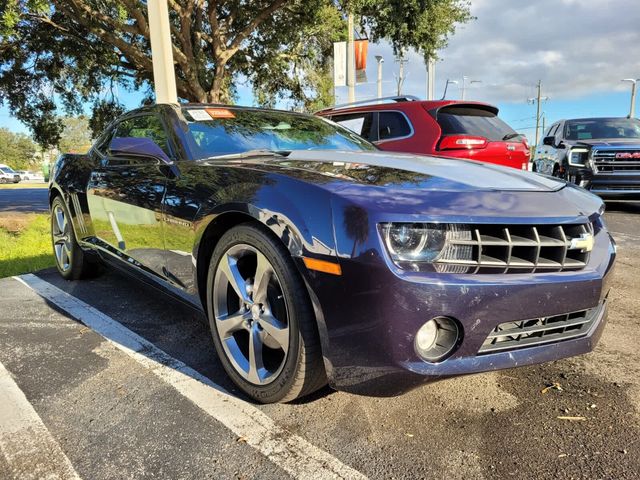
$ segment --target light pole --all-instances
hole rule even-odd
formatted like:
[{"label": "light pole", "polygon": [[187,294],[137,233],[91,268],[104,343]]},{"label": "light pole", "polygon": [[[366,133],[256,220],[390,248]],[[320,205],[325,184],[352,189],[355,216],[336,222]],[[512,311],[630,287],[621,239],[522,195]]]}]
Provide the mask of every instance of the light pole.
[{"label": "light pole", "polygon": [[446,97],[448,86],[450,84],[458,84],[458,81],[454,80],[447,79],[446,82],[444,92],[441,100],[444,100]]},{"label": "light pole", "polygon": [[[466,83],[469,78],[469,77],[463,75],[462,79],[461,96],[461,100],[465,100],[466,87]],[[471,80],[470,79],[469,84],[477,83],[481,83],[481,80]]]},{"label": "light pole", "polygon": [[427,63],[427,100],[434,100],[435,92],[434,94],[435,84],[435,63],[436,63],[434,58],[430,57]]},{"label": "light pole", "polygon": [[168,8],[167,4],[167,0],[148,0],[147,4],[148,8],[148,12],[154,83],[154,87],[156,95],[156,103],[178,103],[172,48]]},{"label": "light pole", "polygon": [[375,58],[377,62],[377,98],[382,98],[382,64],[384,63],[384,59],[381,55],[376,55]]},{"label": "light pole", "polygon": [[634,118],[635,116],[636,91],[637,83],[640,79],[636,79],[628,78],[626,79],[622,79],[621,81],[625,82],[629,82],[632,84],[631,95],[631,100],[629,118]]}]

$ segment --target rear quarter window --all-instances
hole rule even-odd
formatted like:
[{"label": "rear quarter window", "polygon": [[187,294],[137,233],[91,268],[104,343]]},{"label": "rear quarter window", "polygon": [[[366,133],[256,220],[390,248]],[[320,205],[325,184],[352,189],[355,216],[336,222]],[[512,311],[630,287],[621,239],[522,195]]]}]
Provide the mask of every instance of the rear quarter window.
[{"label": "rear quarter window", "polygon": [[379,113],[378,126],[379,136],[379,140],[388,140],[410,136],[413,130],[406,117],[401,112],[391,112],[385,111]]}]

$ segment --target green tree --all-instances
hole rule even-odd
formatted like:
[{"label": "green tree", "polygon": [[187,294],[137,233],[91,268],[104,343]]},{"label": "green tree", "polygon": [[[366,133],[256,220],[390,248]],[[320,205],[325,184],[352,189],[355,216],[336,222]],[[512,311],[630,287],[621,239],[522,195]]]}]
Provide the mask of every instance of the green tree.
[{"label": "green tree", "polygon": [[33,166],[35,162],[34,157],[36,150],[36,144],[27,135],[20,133],[15,133],[5,128],[0,128],[0,163],[6,164],[17,170],[24,170]]},{"label": "green tree", "polygon": [[[374,39],[388,38],[396,49],[415,47],[427,55],[444,45],[455,24],[470,20],[468,0],[168,0],[178,95],[183,99],[196,102],[234,102],[237,82],[244,80],[251,83],[259,103],[269,105],[280,99],[289,99],[306,109],[322,106],[331,101],[330,60],[332,42],[346,37],[345,15],[348,10],[355,14]],[[103,97],[105,87],[119,85],[128,88],[149,88],[153,77],[146,4],[145,0],[0,0],[0,103],[7,103],[14,114],[32,129],[35,140],[43,146],[58,145],[64,127],[55,106],[61,105],[66,115],[80,115],[86,102],[93,102],[104,115],[106,103],[95,100]],[[119,110],[118,102],[107,102],[108,110]]]},{"label": "green tree", "polygon": [[84,116],[77,117],[66,117],[62,119],[63,127],[64,127],[59,144],[60,151],[64,153],[85,153],[91,147],[91,132],[90,132],[88,119]]}]

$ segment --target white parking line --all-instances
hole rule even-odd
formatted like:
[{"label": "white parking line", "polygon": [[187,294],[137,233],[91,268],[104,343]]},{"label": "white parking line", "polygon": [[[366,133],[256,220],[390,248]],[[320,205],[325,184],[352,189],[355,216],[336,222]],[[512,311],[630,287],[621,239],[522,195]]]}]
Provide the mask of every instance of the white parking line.
[{"label": "white parking line", "polygon": [[56,479],[65,480],[80,479],[73,466],[25,396],[4,366],[0,362],[0,450],[10,470],[2,474],[2,478],[6,478],[5,473],[9,478],[24,479]]},{"label": "white parking line", "polygon": [[254,406],[231,395],[210,380],[98,310],[47,282],[31,274],[13,277],[102,336],[173,387],[209,415],[225,426],[273,462],[296,478],[331,479],[339,478],[350,479],[365,479],[364,475],[340,462],[337,458],[311,444],[300,436],[291,433],[274,423],[272,419]]}]

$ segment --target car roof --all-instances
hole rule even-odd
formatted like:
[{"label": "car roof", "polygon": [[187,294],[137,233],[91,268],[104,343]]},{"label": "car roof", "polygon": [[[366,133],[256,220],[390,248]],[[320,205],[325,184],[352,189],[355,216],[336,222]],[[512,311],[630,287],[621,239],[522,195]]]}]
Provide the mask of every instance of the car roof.
[{"label": "car roof", "polygon": [[572,121],[587,121],[606,120],[634,120],[638,121],[635,118],[631,119],[627,117],[588,117],[586,118],[577,118],[562,120],[560,120],[565,122]]},{"label": "car roof", "polygon": [[166,108],[178,108],[182,109],[197,108],[226,108],[231,109],[264,112],[271,112],[284,113],[301,116],[309,116],[309,114],[287,110],[280,109],[264,108],[252,106],[235,105],[220,103],[205,103],[189,102],[191,103],[169,104],[155,104],[142,106],[124,113],[122,117],[148,112],[154,112]]},{"label": "car roof", "polygon": [[402,110],[406,107],[413,108],[419,105],[428,111],[436,111],[444,107],[453,105],[468,106],[477,106],[489,109],[498,113],[498,108],[493,105],[483,102],[460,100],[415,100],[411,99],[405,100],[401,96],[399,100],[393,101],[393,96],[384,100],[383,102],[375,103],[376,99],[371,99],[371,103],[339,105],[314,112],[318,115],[325,115],[331,113],[346,113],[368,111],[372,111],[387,110],[391,109],[396,110]]}]

